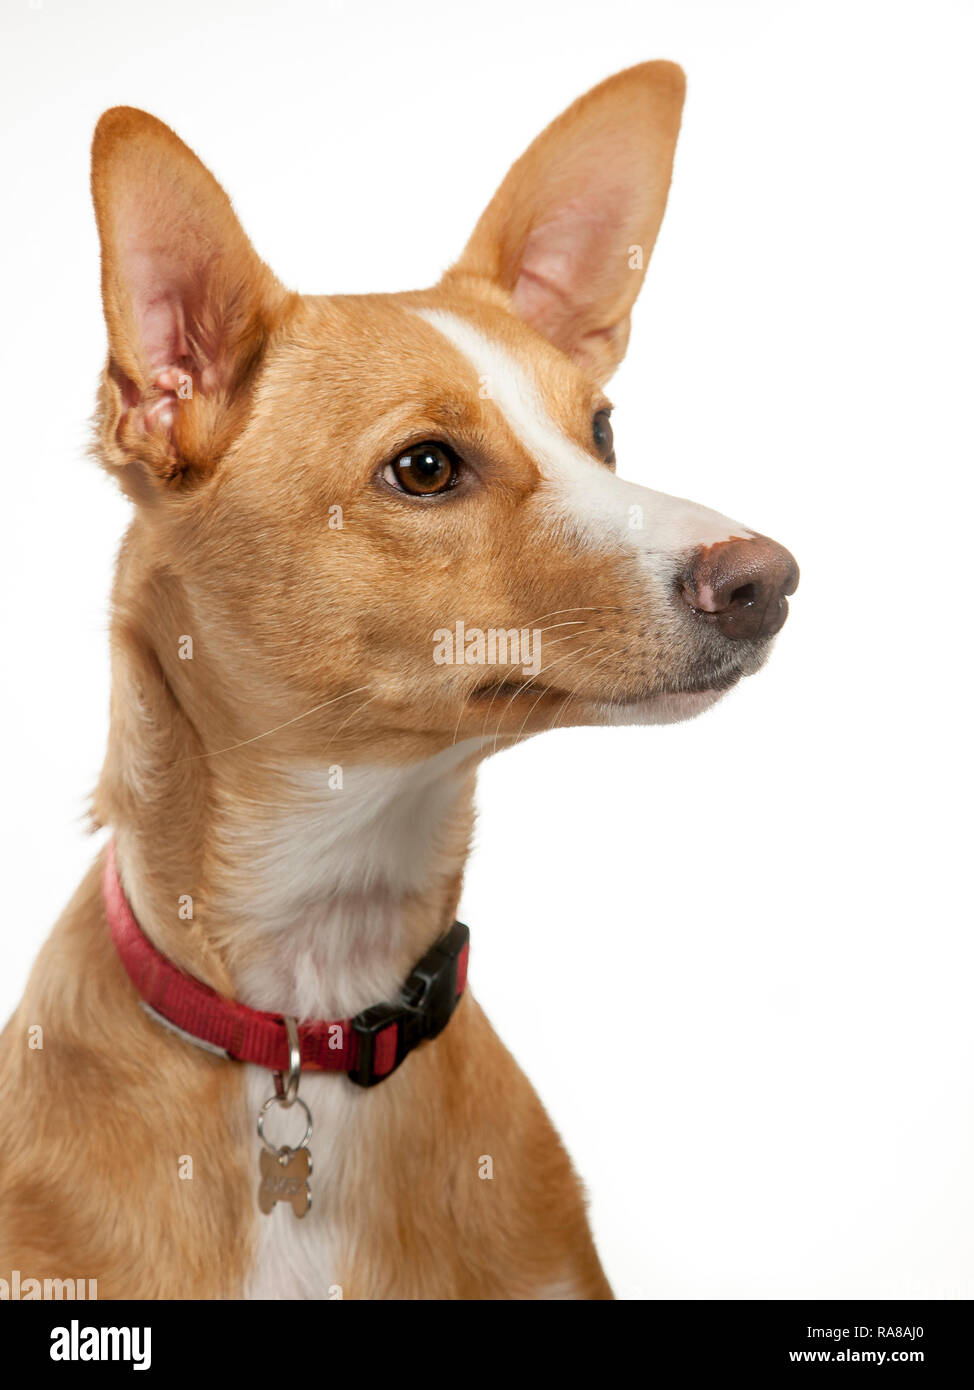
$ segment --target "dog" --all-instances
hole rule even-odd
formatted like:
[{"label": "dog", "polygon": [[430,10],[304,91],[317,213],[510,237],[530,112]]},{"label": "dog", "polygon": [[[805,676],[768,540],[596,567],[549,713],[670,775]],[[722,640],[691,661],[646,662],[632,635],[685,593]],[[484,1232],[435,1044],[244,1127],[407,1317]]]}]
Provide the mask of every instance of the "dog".
[{"label": "dog", "polygon": [[255,254],[220,185],[168,126],[135,108],[107,110],[93,136],[92,173],[109,349],[97,403],[94,452],[134,505],[113,588],[111,730],[92,815],[111,836],[39,954],[23,1000],[2,1035],[0,1106],[6,1135],[0,1208],[0,1271],[95,1280],[100,1298],[302,1298],[609,1299],[579,1181],[541,1102],[465,986],[470,936],[454,919],[471,832],[476,765],[490,753],[555,726],[666,723],[696,716],[764,662],[799,579],[793,557],[769,538],[715,512],[619,479],[605,385],[625,353],[632,312],[665,209],[684,96],[682,69],[656,60],[609,77],[556,118],[509,170],[458,260],[431,291],[306,297],[287,290]]}]

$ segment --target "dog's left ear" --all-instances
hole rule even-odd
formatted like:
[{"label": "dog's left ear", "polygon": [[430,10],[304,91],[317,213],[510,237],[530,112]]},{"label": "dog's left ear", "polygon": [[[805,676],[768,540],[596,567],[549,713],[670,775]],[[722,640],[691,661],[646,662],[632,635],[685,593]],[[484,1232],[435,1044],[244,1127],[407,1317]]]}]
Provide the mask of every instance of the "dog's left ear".
[{"label": "dog's left ear", "polygon": [[510,294],[510,310],[592,371],[601,384],[622,360],[628,339],[630,311],[639,292],[664,213],[685,92],[685,77],[678,65],[657,60],[633,67],[608,79],[575,102],[543,132],[512,167],[479,222],[459,262],[449,271],[447,280],[484,279]]}]

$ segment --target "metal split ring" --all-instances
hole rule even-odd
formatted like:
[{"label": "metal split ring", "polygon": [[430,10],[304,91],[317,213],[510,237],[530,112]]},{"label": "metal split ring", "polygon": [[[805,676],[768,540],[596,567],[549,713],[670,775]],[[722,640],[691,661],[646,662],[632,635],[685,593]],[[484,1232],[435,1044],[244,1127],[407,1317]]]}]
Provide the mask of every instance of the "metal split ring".
[{"label": "metal split ring", "polygon": [[[257,1123],[257,1132],[264,1146],[278,1158],[286,1149],[292,1152],[308,1145],[313,1133],[312,1119],[310,1111],[304,1100],[296,1096],[290,1103],[281,1095],[273,1095],[265,1102],[260,1111]],[[298,1144],[274,1146],[264,1134],[264,1122],[266,1113],[270,1107],[280,1105],[285,1108],[295,1103],[302,1108],[306,1117],[306,1132]]]},{"label": "metal split ring", "polygon": [[286,1107],[290,1107],[296,1100],[301,1073],[300,1040],[296,1021],[293,1017],[285,1016],[284,1021],[286,1029],[289,1051],[289,1062],[288,1071],[285,1078],[280,1072],[275,1073],[275,1084],[277,1096]]}]

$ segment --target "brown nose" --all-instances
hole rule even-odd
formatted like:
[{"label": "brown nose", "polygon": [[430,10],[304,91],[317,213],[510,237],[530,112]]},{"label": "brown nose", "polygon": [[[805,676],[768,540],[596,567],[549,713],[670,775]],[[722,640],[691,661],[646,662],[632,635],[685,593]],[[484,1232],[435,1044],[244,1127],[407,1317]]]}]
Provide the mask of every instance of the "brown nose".
[{"label": "brown nose", "polygon": [[795,592],[799,577],[798,567],[792,555],[782,546],[762,535],[747,539],[733,538],[698,550],[691,559],[682,581],[682,596],[698,616],[709,617],[724,636],[733,639],[760,639],[772,637],[784,624],[788,610],[787,597]]}]

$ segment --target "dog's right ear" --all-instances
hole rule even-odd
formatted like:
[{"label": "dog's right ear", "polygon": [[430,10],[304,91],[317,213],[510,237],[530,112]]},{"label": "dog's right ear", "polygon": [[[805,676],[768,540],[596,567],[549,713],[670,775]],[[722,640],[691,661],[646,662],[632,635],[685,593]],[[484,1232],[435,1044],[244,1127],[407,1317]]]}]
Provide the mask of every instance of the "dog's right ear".
[{"label": "dog's right ear", "polygon": [[116,107],[104,113],[96,128],[92,151],[92,190],[102,254],[102,293],[109,340],[109,360],[102,396],[100,439],[105,463],[118,466],[138,462],[149,479],[166,484],[206,467],[225,450],[245,418],[251,381],[270,328],[288,295],[254,252],[222,188],[187,146],[163,123],[139,109]]}]

